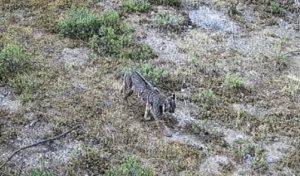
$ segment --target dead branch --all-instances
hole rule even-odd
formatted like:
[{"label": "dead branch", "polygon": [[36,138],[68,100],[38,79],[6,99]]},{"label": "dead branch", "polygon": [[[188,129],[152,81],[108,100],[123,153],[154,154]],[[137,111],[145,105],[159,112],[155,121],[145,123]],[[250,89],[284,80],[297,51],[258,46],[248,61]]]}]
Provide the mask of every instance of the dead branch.
[{"label": "dead branch", "polygon": [[65,132],[61,134],[48,139],[43,140],[27,146],[21,148],[13,152],[4,163],[0,166],[0,170],[17,154],[22,151],[29,148],[40,145],[41,144],[43,144],[47,142],[56,140],[66,136],[68,134],[74,130],[75,130],[81,126],[78,125]]}]

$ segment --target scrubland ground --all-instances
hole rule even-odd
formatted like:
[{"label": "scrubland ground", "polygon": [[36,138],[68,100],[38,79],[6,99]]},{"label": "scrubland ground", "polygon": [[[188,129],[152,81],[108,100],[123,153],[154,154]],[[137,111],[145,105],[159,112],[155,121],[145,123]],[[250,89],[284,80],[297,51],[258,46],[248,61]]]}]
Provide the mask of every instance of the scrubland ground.
[{"label": "scrubland ground", "polygon": [[[4,162],[14,150],[41,140],[60,134],[77,125],[82,127],[61,139],[22,151],[2,168],[1,175],[172,175],[300,175],[300,170],[300,22],[300,1],[242,1],[238,2],[221,0],[205,1],[186,1],[166,0],[156,1],[136,0],[130,1],[112,0],[54,0],[48,1],[38,0],[10,1],[2,0],[0,6],[0,127],[0,164]],[[174,135],[170,138],[162,136],[154,121],[143,122],[144,104],[134,96],[125,104],[120,93],[123,72],[129,68],[137,68],[165,94],[173,92],[177,95],[177,108],[174,114],[166,115],[164,120]],[[75,11],[73,16],[65,18],[72,8],[86,7],[87,11]],[[75,13],[86,15],[93,14],[81,21],[71,20],[81,16]],[[108,10],[114,10],[105,17],[100,16]],[[98,34],[98,22],[101,27]]]}]

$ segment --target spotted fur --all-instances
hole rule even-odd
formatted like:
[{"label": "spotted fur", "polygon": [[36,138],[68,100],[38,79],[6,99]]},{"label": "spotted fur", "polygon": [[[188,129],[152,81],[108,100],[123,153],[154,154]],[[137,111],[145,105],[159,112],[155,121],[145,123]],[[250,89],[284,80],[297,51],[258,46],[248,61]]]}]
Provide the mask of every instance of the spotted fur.
[{"label": "spotted fur", "polygon": [[[124,95],[124,99],[127,103],[127,98],[133,94],[131,93],[136,93],[146,104],[146,108],[144,118],[145,120],[149,120],[152,118],[148,118],[149,113],[150,111],[153,117],[156,121],[164,114],[168,112],[170,113],[174,113],[176,108],[176,98],[174,93],[172,96],[168,97],[164,95],[155,87],[148,82],[141,74],[136,71],[131,70],[126,73],[125,73],[123,81],[123,86],[122,90]],[[167,134],[165,135],[169,136],[171,135]],[[164,127],[166,126],[163,123]]]}]

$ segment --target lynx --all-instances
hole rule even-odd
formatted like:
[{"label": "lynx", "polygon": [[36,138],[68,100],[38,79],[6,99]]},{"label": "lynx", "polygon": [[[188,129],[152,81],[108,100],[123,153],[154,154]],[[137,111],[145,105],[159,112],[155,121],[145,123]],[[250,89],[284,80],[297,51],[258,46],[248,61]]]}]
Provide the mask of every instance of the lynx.
[{"label": "lynx", "polygon": [[146,103],[146,107],[144,117],[145,121],[151,120],[153,118],[149,117],[149,112],[151,112],[152,116],[156,122],[157,126],[162,130],[165,136],[170,137],[173,135],[169,134],[171,133],[166,131],[166,127],[164,123],[162,121],[162,125],[159,125],[159,118],[164,114],[167,112],[172,113],[174,113],[176,108],[176,99],[175,94],[172,94],[172,96],[168,97],[164,95],[155,87],[148,82],[141,74],[136,71],[131,70],[124,74],[123,85],[122,90],[124,95],[123,99],[127,102],[128,97],[132,95],[132,93],[136,93],[138,97],[139,97]]}]

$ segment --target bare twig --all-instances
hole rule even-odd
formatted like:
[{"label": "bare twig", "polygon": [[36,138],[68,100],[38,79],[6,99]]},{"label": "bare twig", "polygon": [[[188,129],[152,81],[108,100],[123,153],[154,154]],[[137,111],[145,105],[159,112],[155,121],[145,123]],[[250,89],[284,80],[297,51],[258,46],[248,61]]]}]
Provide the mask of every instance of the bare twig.
[{"label": "bare twig", "polygon": [[13,152],[8,158],[0,167],[1,170],[15,155],[24,150],[38,145],[43,144],[47,142],[56,140],[65,136],[74,130],[75,130],[81,126],[77,125],[66,132],[61,134],[48,139],[43,140],[27,146],[21,148]]}]

